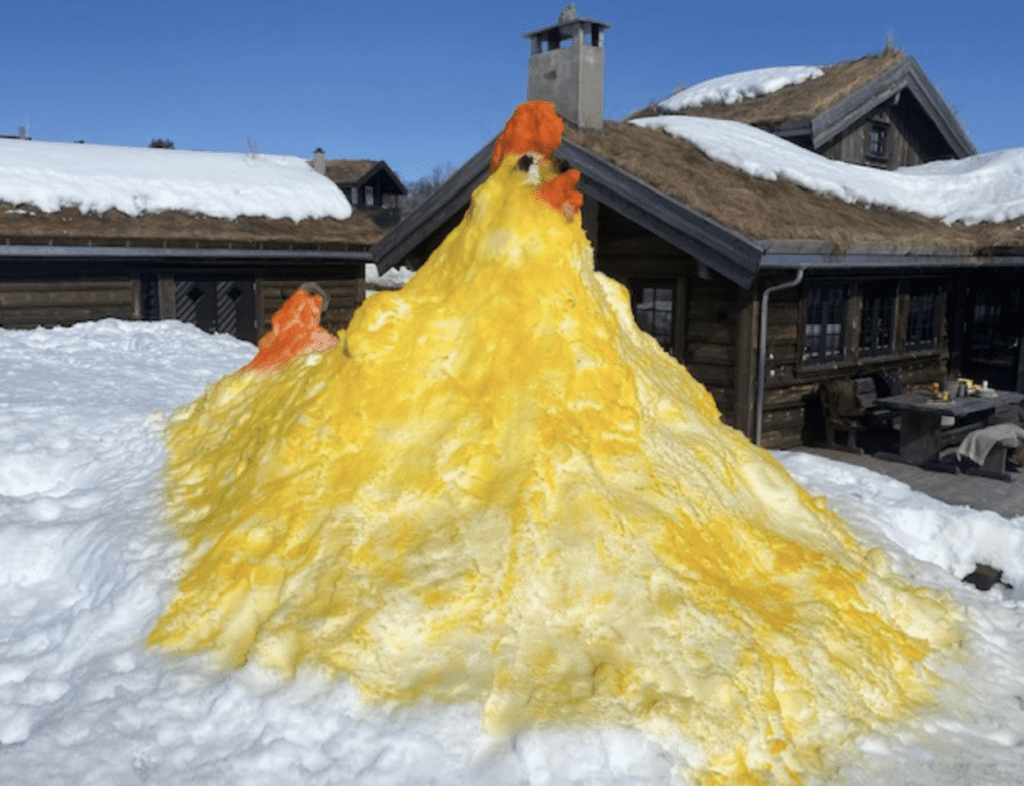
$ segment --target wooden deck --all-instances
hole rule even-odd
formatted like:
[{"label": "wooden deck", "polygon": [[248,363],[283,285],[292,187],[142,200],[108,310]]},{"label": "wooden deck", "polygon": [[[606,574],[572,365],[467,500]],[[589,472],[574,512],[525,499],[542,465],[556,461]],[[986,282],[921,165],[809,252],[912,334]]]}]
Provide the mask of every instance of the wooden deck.
[{"label": "wooden deck", "polygon": [[850,452],[817,447],[800,446],[796,450],[863,467],[906,483],[913,489],[952,505],[962,505],[978,510],[993,511],[1007,518],[1024,517],[1024,472],[1010,472],[1010,482],[967,474],[955,474],[926,470],[912,465],[880,459],[868,454],[861,455]]}]

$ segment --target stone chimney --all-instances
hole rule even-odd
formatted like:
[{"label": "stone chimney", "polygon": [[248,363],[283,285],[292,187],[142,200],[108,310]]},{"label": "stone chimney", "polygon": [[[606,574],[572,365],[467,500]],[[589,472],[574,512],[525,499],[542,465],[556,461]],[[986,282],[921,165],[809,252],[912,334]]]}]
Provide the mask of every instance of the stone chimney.
[{"label": "stone chimney", "polygon": [[326,175],[326,168],[327,160],[324,151],[318,147],[314,152],[311,164],[313,170],[322,175]]},{"label": "stone chimney", "polygon": [[600,130],[603,123],[603,74],[604,68],[603,31],[611,27],[608,23],[578,16],[575,5],[571,3],[562,10],[557,24],[526,33],[522,37],[530,39],[531,45],[528,73],[528,100],[542,100],[554,103],[557,113],[565,120],[580,128]]}]

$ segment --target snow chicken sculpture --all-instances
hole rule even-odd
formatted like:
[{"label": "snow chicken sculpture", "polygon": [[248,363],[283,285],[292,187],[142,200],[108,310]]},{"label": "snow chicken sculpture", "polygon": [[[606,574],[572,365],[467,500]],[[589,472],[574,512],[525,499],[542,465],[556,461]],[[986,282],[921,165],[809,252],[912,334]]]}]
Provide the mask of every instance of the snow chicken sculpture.
[{"label": "snow chicken sculpture", "polygon": [[821,499],[810,497],[769,454],[723,423],[709,393],[635,324],[625,289],[594,270],[592,252],[580,225],[577,173],[560,173],[550,159],[562,127],[550,104],[532,103],[518,109],[497,148],[492,175],[475,191],[468,214],[404,289],[368,298],[332,349],[297,356],[276,372],[230,374],[170,419],[166,476],[170,519],[189,545],[179,591],[149,641],[176,653],[214,652],[228,667],[254,661],[287,674],[306,664],[348,676],[371,701],[409,703],[424,699],[480,703],[484,728],[494,734],[559,723],[627,723],[678,747],[681,764],[698,784],[797,782],[854,736],[910,716],[933,702],[939,649],[956,639],[956,609],[945,599],[889,573],[883,552],[865,549]]}]

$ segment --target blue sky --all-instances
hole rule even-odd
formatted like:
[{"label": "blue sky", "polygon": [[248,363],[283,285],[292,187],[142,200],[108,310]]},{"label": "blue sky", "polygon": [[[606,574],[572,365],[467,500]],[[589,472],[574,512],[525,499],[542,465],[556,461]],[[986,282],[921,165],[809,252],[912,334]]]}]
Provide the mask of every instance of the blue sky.
[{"label": "blue sky", "polygon": [[[525,100],[529,44],[520,34],[556,22],[562,1],[518,0],[505,6],[486,2],[353,2],[349,0],[272,2],[96,0],[81,2],[36,1],[6,5],[0,39],[0,134],[16,134],[23,124],[34,139],[145,146],[154,138],[171,138],[178,148],[245,152],[251,138],[261,152],[309,157],[318,145],[332,158],[383,158],[408,182],[445,162],[457,167],[499,131],[517,103]],[[605,112],[613,120],[668,94],[677,86],[743,70],[778,65],[826,64],[880,51],[890,30],[898,46],[916,58],[953,107],[980,152],[1024,146],[1024,59],[1018,55],[1024,8],[982,3],[900,2],[850,4],[722,2],[715,3],[578,0],[579,14],[611,23],[606,35]]]}]

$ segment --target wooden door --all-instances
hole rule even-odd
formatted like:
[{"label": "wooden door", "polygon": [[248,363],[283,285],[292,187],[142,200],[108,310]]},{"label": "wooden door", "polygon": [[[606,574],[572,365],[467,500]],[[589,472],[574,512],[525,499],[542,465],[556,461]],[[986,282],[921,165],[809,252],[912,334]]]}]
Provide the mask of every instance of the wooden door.
[{"label": "wooden door", "polygon": [[253,280],[183,279],[175,278],[174,284],[175,298],[175,319],[192,324],[210,333],[226,333],[255,343],[257,336],[255,313],[255,289]]}]

